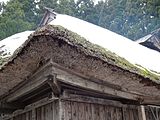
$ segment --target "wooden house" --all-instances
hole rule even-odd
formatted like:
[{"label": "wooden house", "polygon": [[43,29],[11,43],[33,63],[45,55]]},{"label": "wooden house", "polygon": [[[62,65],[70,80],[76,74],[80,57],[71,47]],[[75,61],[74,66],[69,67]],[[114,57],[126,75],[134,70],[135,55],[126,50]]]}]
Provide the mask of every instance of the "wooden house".
[{"label": "wooden house", "polygon": [[144,37],[137,40],[138,43],[149,48],[157,51],[160,52],[160,29],[158,29],[154,31],[150,34],[146,36],[144,36]]},{"label": "wooden house", "polygon": [[149,105],[160,105],[160,90],[159,77],[145,70],[140,69],[134,66],[125,60],[97,45],[90,43],[80,36],[60,26],[46,25],[30,35],[28,39],[0,69],[0,111],[1,115],[0,120],[154,120],[155,118],[149,109],[144,109],[144,106]]}]

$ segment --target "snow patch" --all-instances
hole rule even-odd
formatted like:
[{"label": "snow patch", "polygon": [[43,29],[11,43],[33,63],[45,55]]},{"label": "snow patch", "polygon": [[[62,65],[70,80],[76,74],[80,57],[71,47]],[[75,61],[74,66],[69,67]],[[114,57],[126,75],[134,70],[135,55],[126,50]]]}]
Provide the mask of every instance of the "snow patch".
[{"label": "snow patch", "polygon": [[34,32],[35,31],[27,31],[19,33],[18,33],[11,36],[2,40],[1,42],[0,40],[0,51],[4,51],[11,54],[12,55],[14,51],[24,43],[27,39],[30,34]]}]

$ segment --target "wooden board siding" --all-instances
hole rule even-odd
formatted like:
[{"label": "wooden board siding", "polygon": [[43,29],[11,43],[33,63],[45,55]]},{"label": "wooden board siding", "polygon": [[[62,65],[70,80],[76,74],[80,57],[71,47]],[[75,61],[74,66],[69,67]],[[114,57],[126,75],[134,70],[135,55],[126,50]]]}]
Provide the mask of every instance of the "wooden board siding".
[{"label": "wooden board siding", "polygon": [[9,120],[32,120],[32,112],[30,111],[25,113],[12,117],[14,118],[8,119]]},{"label": "wooden board siding", "polygon": [[145,107],[146,120],[160,120],[160,108],[158,107],[159,108],[153,107]]},{"label": "wooden board siding", "polygon": [[45,105],[36,109],[36,120],[53,120],[53,104],[55,103],[51,103],[46,105]]},{"label": "wooden board siding", "polygon": [[[26,110],[20,111],[21,112],[15,111],[18,113],[13,113],[13,115],[8,119],[2,119],[5,120],[58,120],[59,116],[58,118],[59,113],[58,108],[59,108],[58,105],[59,102],[55,101],[53,102],[41,104],[43,105],[38,107],[33,105],[32,105],[28,108]],[[29,112],[28,110],[29,108]],[[14,115],[15,114],[17,115]]]},{"label": "wooden board siding", "polygon": [[[80,96],[82,99],[79,99],[79,102],[76,97],[70,96],[73,98],[71,99],[65,97],[58,100],[54,100],[38,102],[34,104],[30,105],[24,109],[25,110],[19,112],[17,111],[18,115],[14,113],[10,118],[11,119],[3,119],[6,120],[140,120],[138,117],[138,107],[131,105],[127,105],[119,104],[119,102],[109,100],[86,97],[85,98],[87,99],[85,99]],[[151,119],[146,119],[149,120]]]},{"label": "wooden board siding", "polygon": [[111,106],[98,104],[92,103],[81,102],[73,101],[63,101],[62,103],[64,107],[63,112],[64,116],[65,117],[61,119],[64,120],[138,120],[138,111],[136,107],[135,110],[132,106],[132,108],[128,107],[127,108]]}]

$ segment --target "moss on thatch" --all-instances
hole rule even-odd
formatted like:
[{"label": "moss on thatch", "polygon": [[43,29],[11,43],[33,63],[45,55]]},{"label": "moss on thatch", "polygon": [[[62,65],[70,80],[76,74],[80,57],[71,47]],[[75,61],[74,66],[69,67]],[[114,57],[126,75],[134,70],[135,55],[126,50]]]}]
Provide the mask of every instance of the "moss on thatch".
[{"label": "moss on thatch", "polygon": [[[61,26],[58,26],[48,25],[36,31],[35,34],[44,34],[44,31],[47,31],[47,34],[52,34],[52,36],[56,36],[60,39],[61,39],[65,40],[68,44],[72,44],[74,46],[81,46],[84,50],[85,48],[86,54],[90,54],[95,57],[102,59],[108,63],[119,67],[125,70],[127,70],[131,72],[135,73],[144,77],[144,78],[148,78],[152,80],[152,81],[159,82],[156,80],[160,80],[160,76],[158,74],[154,74],[154,73],[144,68],[137,67],[137,66],[132,64],[125,59],[98,45],[92,43],[88,41],[87,40],[76,33],[72,32],[65,28]],[[53,31],[55,32],[52,32]]]},{"label": "moss on thatch", "polygon": [[[18,53],[23,49],[23,47],[27,45],[30,40],[33,36],[46,35],[54,36],[55,37],[66,42],[71,45],[76,47],[76,46],[84,51],[87,56],[87,54],[93,57],[95,57],[102,60],[107,63],[118,67],[121,69],[126,70],[135,74],[137,74],[145,78],[149,78],[151,80],[157,82],[155,83],[159,83],[160,77],[159,75],[153,73],[146,69],[136,65],[134,65],[129,62],[125,59],[98,45],[92,43],[88,41],[87,40],[76,33],[72,32],[65,28],[61,26],[49,25],[46,26],[38,29],[37,29],[21,47],[15,51],[14,55],[8,60],[11,61],[17,57]],[[1,63],[3,63],[7,60],[3,61],[2,59]],[[7,64],[8,63],[4,64],[7,65]]]}]

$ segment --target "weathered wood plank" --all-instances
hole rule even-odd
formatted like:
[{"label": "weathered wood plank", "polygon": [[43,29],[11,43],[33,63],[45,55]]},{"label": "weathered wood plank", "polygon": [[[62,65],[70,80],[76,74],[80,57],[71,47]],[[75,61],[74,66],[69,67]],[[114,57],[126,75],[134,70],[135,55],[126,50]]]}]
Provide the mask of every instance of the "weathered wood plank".
[{"label": "weathered wood plank", "polygon": [[72,120],[78,120],[79,110],[78,111],[78,106],[77,102],[71,102],[71,106],[72,114]]},{"label": "weathered wood plank", "polygon": [[99,105],[97,104],[94,105],[95,111],[95,120],[100,120],[100,112]]},{"label": "weathered wood plank", "polygon": [[81,120],[86,120],[85,117],[86,119],[85,112],[85,104],[83,103],[79,103],[78,106],[79,113],[78,114],[78,119]]},{"label": "weathered wood plank", "polygon": [[86,110],[86,120],[92,120],[92,114],[91,110],[92,112],[91,108],[91,104],[89,103],[87,103],[85,107],[87,108],[85,108]]},{"label": "weathered wood plank", "polygon": [[116,110],[116,114],[115,117],[116,115],[116,120],[122,120],[122,113],[121,109],[117,107]]},{"label": "weathered wood plank", "polygon": [[[122,102],[110,100],[101,98],[92,97],[86,96],[75,94],[70,93],[70,91],[66,90],[64,90],[64,93],[62,97],[61,96],[61,100],[65,100],[64,101],[66,100],[80,102],[90,103],[97,104],[105,105],[119,107],[129,107],[127,105],[120,103]],[[135,108],[135,105],[130,105],[131,108]]]},{"label": "weathered wood plank", "polygon": [[34,108],[32,111],[32,120],[36,120],[36,110]]},{"label": "weathered wood plank", "polygon": [[138,108],[138,112],[139,120],[146,120],[145,110],[144,106],[139,106]]},{"label": "weathered wood plank", "polygon": [[[62,82],[78,87],[84,88],[85,89],[92,90],[106,94],[114,95],[120,97],[134,100],[138,100],[136,99],[141,97],[137,95],[136,95],[126,92],[125,92],[111,88],[107,86],[106,85],[101,83],[97,83],[88,79],[86,79],[82,77],[75,75],[72,73],[67,72],[62,70],[60,70],[64,68],[60,67],[62,66],[56,65],[56,67],[53,66],[52,69],[53,70],[52,73],[57,74],[57,79]],[[62,68],[60,69],[58,68]],[[55,63],[54,64],[55,66]]]},{"label": "weathered wood plank", "polygon": [[65,107],[64,105],[65,109],[64,107],[65,111],[65,120],[71,120],[72,115],[71,110],[71,102],[69,101],[65,101]]},{"label": "weathered wood plank", "polygon": [[52,64],[53,63],[49,62],[48,63],[40,68],[38,68],[40,69],[31,76],[30,77],[29,79],[21,83],[13,89],[12,88],[12,92],[11,90],[12,94],[8,95],[6,99],[7,102],[15,101],[16,100],[22,96],[23,96],[33,91],[46,82],[48,78],[46,77],[50,75],[50,72],[52,68],[51,69]]}]

